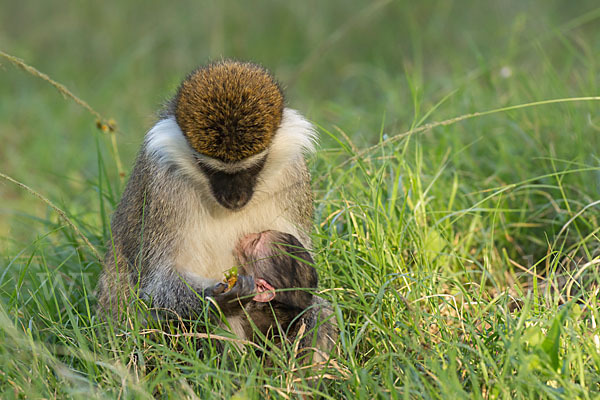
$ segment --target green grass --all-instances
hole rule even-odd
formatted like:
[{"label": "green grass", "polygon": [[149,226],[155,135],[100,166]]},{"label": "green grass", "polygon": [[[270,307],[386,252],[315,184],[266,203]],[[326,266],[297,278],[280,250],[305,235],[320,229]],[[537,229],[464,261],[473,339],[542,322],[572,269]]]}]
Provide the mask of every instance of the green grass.
[{"label": "green grass", "polygon": [[[116,137],[124,168],[128,171],[155,111],[192,67],[221,56],[255,60],[271,68],[286,88],[289,106],[299,109],[320,127],[321,146],[310,162],[316,196],[314,241],[322,295],[333,303],[340,328],[339,345],[321,390],[326,398],[509,398],[593,399],[600,397],[600,293],[600,100],[576,98],[600,95],[600,9],[595,1],[417,2],[259,2],[172,3],[156,1],[73,4],[65,2],[16,2],[0,4],[0,49],[20,58],[66,86],[104,116],[118,121]],[[102,253],[110,234],[108,221],[122,190],[110,136],[96,129],[95,118],[49,85],[0,59],[0,172],[28,185],[65,211],[76,230],[45,203],[8,180],[0,182],[0,398],[195,398],[278,398],[316,390],[298,375],[292,350],[269,349],[274,365],[265,364],[247,345],[241,350],[228,341],[221,356],[211,341],[147,333],[135,322],[129,329],[108,326],[96,317],[94,291],[101,266],[79,232]]]}]

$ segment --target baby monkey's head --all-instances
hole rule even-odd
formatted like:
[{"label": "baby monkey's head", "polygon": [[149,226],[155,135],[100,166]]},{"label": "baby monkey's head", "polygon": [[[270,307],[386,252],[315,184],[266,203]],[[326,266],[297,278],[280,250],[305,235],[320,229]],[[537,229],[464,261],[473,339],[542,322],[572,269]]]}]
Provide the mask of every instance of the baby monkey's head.
[{"label": "baby monkey's head", "polygon": [[253,300],[260,302],[267,302],[273,300],[304,309],[310,305],[312,295],[305,290],[288,290],[275,293],[275,289],[290,289],[294,288],[315,289],[318,283],[317,273],[313,266],[313,259],[307,250],[293,235],[283,232],[270,230],[245,236],[238,243],[235,249],[235,256],[240,266],[239,274],[252,276],[255,281],[257,294]]}]

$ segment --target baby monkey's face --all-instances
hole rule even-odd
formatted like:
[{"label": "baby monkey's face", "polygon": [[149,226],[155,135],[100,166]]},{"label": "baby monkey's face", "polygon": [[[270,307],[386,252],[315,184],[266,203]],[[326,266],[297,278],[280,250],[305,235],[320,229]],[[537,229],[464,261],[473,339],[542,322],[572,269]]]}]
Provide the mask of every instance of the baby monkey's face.
[{"label": "baby monkey's face", "polygon": [[240,271],[248,275],[259,275],[262,273],[267,273],[274,268],[283,269],[287,268],[280,264],[292,264],[295,262],[294,257],[298,257],[313,262],[307,250],[302,245],[293,235],[278,231],[268,230],[258,233],[252,233],[240,239],[234,250],[234,254],[238,263],[241,265]]},{"label": "baby monkey's face", "polygon": [[258,233],[252,233],[240,239],[234,251],[234,254],[237,260],[241,265],[243,270],[248,274],[252,274],[255,268],[255,263],[267,259],[272,252],[271,246],[277,238],[278,232],[269,230]]},{"label": "baby monkey's face", "polygon": [[257,294],[254,298],[255,301],[264,302],[270,301],[275,298],[275,289],[281,289],[295,287],[316,287],[316,272],[314,276],[314,286],[312,273],[305,277],[301,273],[305,266],[301,265],[304,260],[309,263],[313,262],[308,252],[294,236],[286,233],[271,230],[247,235],[239,241],[234,251],[235,256],[239,265],[239,274],[253,276],[255,283],[255,289]]},{"label": "baby monkey's face", "polygon": [[234,251],[235,256],[239,265],[239,274],[253,276],[255,283],[255,292],[257,293],[252,300],[260,302],[267,302],[275,299],[275,288],[265,279],[264,272],[260,275],[256,274],[257,270],[263,270],[266,268],[274,268],[273,262],[268,260],[273,251],[271,247],[274,240],[277,235],[275,231],[265,231],[260,233],[252,233],[240,239]]}]

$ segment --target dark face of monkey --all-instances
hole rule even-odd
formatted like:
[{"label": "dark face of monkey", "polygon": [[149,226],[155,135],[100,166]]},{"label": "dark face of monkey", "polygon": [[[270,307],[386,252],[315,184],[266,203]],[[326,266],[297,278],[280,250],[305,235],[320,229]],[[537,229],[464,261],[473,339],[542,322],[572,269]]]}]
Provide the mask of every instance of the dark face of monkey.
[{"label": "dark face of monkey", "polygon": [[[258,303],[275,302],[285,307],[302,310],[310,306],[313,296],[306,289],[317,289],[318,280],[317,273],[313,266],[313,260],[309,253],[293,235],[276,231],[265,231],[260,233],[251,234],[241,239],[235,249],[235,255],[240,265],[238,269],[238,281],[230,291],[224,292],[224,284],[220,284],[215,287],[215,293],[220,293],[214,298],[224,308],[231,308],[225,303],[235,303],[239,299],[250,300],[250,296],[254,295],[251,300]],[[305,289],[303,290],[286,290],[288,289]]]},{"label": "dark face of monkey", "polygon": [[210,184],[211,191],[215,199],[224,207],[231,210],[239,210],[249,202],[253,195],[257,179],[259,174],[263,168],[267,157],[265,156],[252,166],[234,173],[225,172],[211,167],[202,163],[202,161],[198,160],[198,165],[207,178]]}]

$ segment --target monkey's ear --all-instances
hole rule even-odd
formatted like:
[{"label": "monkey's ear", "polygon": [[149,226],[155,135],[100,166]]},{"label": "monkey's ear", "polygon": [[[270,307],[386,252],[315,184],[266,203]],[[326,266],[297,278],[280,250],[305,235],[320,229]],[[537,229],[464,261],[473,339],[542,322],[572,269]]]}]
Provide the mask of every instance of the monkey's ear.
[{"label": "monkey's ear", "polygon": [[255,281],[255,290],[257,293],[253,298],[254,301],[259,302],[269,302],[275,298],[275,289],[267,282],[264,279],[258,278]]}]

